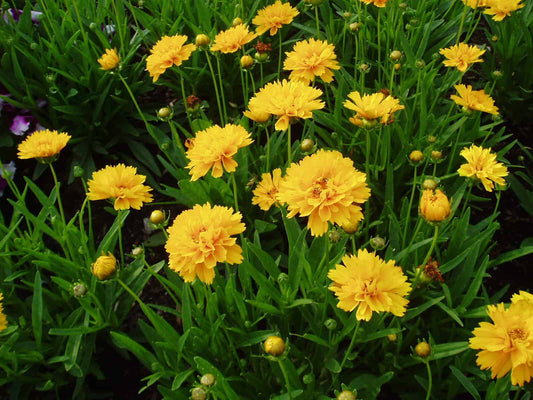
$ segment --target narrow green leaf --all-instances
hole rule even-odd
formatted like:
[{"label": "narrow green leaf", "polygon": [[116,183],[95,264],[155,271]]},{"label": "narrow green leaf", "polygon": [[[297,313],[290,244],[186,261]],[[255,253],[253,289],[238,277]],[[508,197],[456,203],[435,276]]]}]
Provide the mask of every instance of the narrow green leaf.
[{"label": "narrow green leaf", "polygon": [[468,379],[459,369],[452,365],[450,365],[450,368],[453,374],[461,384],[472,396],[475,400],[481,400],[481,397],[475,386]]},{"label": "narrow green leaf", "polygon": [[33,291],[32,308],[32,324],[34,335],[38,349],[41,347],[42,339],[42,334],[43,326],[42,328],[43,310],[42,283],[40,273],[37,269],[35,276]]}]

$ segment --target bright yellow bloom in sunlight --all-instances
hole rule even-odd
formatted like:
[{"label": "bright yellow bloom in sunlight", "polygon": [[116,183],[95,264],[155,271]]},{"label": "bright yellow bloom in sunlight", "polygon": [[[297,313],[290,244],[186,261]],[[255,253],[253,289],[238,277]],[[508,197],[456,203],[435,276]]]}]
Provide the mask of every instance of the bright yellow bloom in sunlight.
[{"label": "bright yellow bloom in sunlight", "polygon": [[469,148],[464,148],[459,154],[466,159],[468,163],[461,165],[458,171],[459,175],[481,181],[484,187],[488,192],[492,192],[495,183],[501,186],[505,186],[505,180],[502,178],[508,175],[508,169],[501,163],[496,161],[497,154],[490,152],[491,148],[486,149],[473,145]]},{"label": "bright yellow bloom in sunlight", "polygon": [[272,173],[263,173],[261,181],[253,192],[254,196],[252,200],[252,204],[257,205],[264,211],[268,211],[271,207],[271,206],[277,202],[277,198],[276,197],[282,180],[281,176],[282,172],[280,168],[276,168]]},{"label": "bright yellow bloom in sunlight", "polygon": [[116,259],[110,251],[106,256],[102,251],[102,255],[92,264],[91,271],[96,278],[100,280],[105,280],[109,278],[113,275],[116,270]]},{"label": "bright yellow bloom in sunlight", "polygon": [[252,116],[259,115],[274,115],[278,118],[274,128],[277,130],[284,131],[288,129],[290,123],[296,120],[312,118],[312,111],[322,109],[325,104],[317,98],[322,95],[322,91],[308,86],[300,82],[283,80],[282,82],[278,81],[266,84],[249,102],[249,111],[245,112],[244,115],[255,120]]},{"label": "bright yellow bloom in sunlight", "polygon": [[512,296],[511,301],[512,303],[525,302],[531,307],[533,307],[533,294],[523,291],[519,291],[519,293],[516,293]]},{"label": "bright yellow bloom in sunlight", "polygon": [[487,0],[486,5],[487,9],[482,12],[488,15],[492,15],[492,19],[496,21],[502,21],[506,17],[511,15],[511,12],[515,11],[525,6],[525,5],[521,3],[521,0]]},{"label": "bright yellow bloom in sunlight", "polygon": [[296,8],[291,7],[290,3],[283,3],[279,0],[273,4],[269,5],[258,11],[257,16],[252,21],[253,24],[259,26],[256,28],[256,32],[259,36],[269,30],[271,36],[276,34],[278,30],[282,28],[282,25],[286,25],[292,23],[293,20],[299,13]]},{"label": "bright yellow bloom in sunlight", "polygon": [[384,8],[386,5],[388,1],[389,0],[359,0],[365,4],[369,5],[372,4],[377,7],[380,8]]},{"label": "bright yellow bloom in sunlight", "polygon": [[459,95],[451,95],[450,98],[455,101],[455,103],[462,106],[467,110],[474,110],[489,113],[494,115],[498,115],[498,107],[494,106],[494,101],[490,95],[486,94],[484,90],[473,91],[471,85],[466,86],[462,84],[454,85]]},{"label": "bright yellow bloom in sunlight", "polygon": [[447,58],[442,63],[447,67],[456,67],[459,71],[464,72],[474,63],[481,62],[484,61],[480,58],[485,52],[485,50],[480,49],[476,46],[471,46],[464,43],[460,43],[457,45],[455,45],[448,48],[440,49],[439,53]]},{"label": "bright yellow bloom in sunlight", "polygon": [[222,31],[215,36],[214,44],[210,47],[211,51],[220,51],[223,53],[232,53],[236,52],[241,49],[244,45],[248,43],[257,37],[257,34],[249,31],[247,26],[243,24],[239,24],[226,30],[227,31]]},{"label": "bright yellow bloom in sunlight", "polygon": [[393,121],[392,117],[395,112],[403,109],[406,107],[399,104],[399,100],[389,95],[387,96],[380,92],[369,95],[363,95],[363,98],[357,90],[348,94],[349,100],[344,101],[344,107],[345,107],[356,112],[356,115],[349,119],[353,124],[359,126],[365,126],[377,123],[379,118],[381,124],[387,124]]},{"label": "bright yellow bloom in sunlight", "polygon": [[486,7],[488,2],[490,2],[490,0],[462,0],[462,2],[472,8],[481,8]]},{"label": "bright yellow bloom in sunlight", "polygon": [[18,146],[18,155],[19,159],[28,159],[32,158],[43,159],[48,159],[53,157],[59,153],[67,144],[71,137],[68,133],[59,133],[55,130],[51,131],[47,129],[45,130],[35,131],[22,142]]},{"label": "bright yellow bloom in sunlight", "polygon": [[525,382],[529,382],[533,374],[533,303],[525,301],[514,302],[506,309],[504,303],[487,306],[487,312],[493,323],[481,322],[473,332],[474,337],[470,338],[470,347],[477,350],[481,350],[477,355],[477,363],[481,369],[491,369],[492,378],[501,378],[511,371],[511,384],[523,386]]},{"label": "bright yellow bloom in sunlight", "polygon": [[169,267],[178,273],[186,282],[193,282],[197,276],[203,283],[212,284],[215,274],[214,268],[218,262],[226,262],[230,264],[240,264],[243,259],[241,247],[236,244],[236,238],[232,237],[245,231],[245,225],[241,221],[243,216],[238,212],[233,214],[233,209],[220,206],[211,207],[208,202],[204,205],[195,205],[192,209],[184,211],[176,217],[172,225],[168,230],[168,238],[165,248],[169,256]]},{"label": "bright yellow bloom in sunlight", "polygon": [[343,157],[339,151],[328,151],[321,149],[316,153],[302,159],[298,164],[292,163],[280,185],[277,198],[280,203],[286,203],[288,207],[288,217],[291,218],[298,214],[303,217],[309,216],[307,225],[313,236],[320,236],[328,231],[328,221],[342,226],[362,220],[363,216],[361,206],[370,196],[370,190],[366,182],[366,174],[355,169],[351,159]]},{"label": "bright yellow bloom in sunlight", "polygon": [[419,211],[420,215],[429,222],[441,222],[447,219],[451,214],[451,206],[448,197],[439,189],[434,190],[432,189],[425,189],[420,200]]},{"label": "bright yellow bloom in sunlight", "polygon": [[103,70],[111,70],[115,69],[118,65],[120,61],[120,58],[118,54],[116,49],[106,49],[105,54],[104,54],[97,60]]},{"label": "bright yellow bloom in sunlight", "polygon": [[328,276],[334,283],[328,289],[334,292],[339,301],[337,307],[345,311],[352,312],[357,306],[356,319],[368,321],[371,319],[373,312],[390,312],[398,317],[404,316],[409,300],[404,297],[411,291],[411,286],[403,272],[401,267],[395,265],[394,260],[385,261],[375,254],[363,249],[358,251],[356,255],[345,255],[342,260],[343,264],[337,264],[335,268],[329,271]]},{"label": "bright yellow bloom in sunlight", "polygon": [[195,51],[197,47],[193,44],[185,44],[188,38],[184,35],[176,35],[172,36],[164,36],[154,45],[150,51],[151,54],[146,58],[147,67],[146,69],[152,78],[155,83],[166,70],[174,65],[179,66],[185,61],[189,59],[193,51]]},{"label": "bright yellow bloom in sunlight", "polygon": [[3,311],[3,295],[4,294],[0,293],[0,332],[1,332],[7,328],[7,318]]},{"label": "bright yellow bloom in sunlight", "polygon": [[190,169],[191,181],[195,181],[204,176],[212,169],[212,176],[217,178],[222,176],[224,169],[228,172],[234,172],[238,164],[233,158],[240,148],[248,146],[254,141],[250,139],[250,133],[243,127],[239,125],[227,124],[223,128],[217,125],[208,128],[202,131],[197,132],[195,137],[186,153],[187,157],[190,161],[186,168]]},{"label": "bright yellow bloom in sunlight", "polygon": [[284,70],[292,71],[290,75],[290,80],[297,80],[307,84],[315,80],[315,76],[321,78],[324,82],[329,83],[333,81],[333,74],[332,70],[340,70],[334,51],[334,45],[330,44],[326,41],[312,39],[297,42],[294,47],[292,52],[286,52],[287,57],[284,63]]},{"label": "bright yellow bloom in sunlight", "polygon": [[132,208],[139,210],[144,203],[148,203],[153,200],[152,195],[149,193],[152,189],[148,186],[143,185],[146,178],[144,175],[138,175],[135,167],[119,164],[115,166],[108,166],[93,173],[92,178],[88,182],[88,191],[87,195],[90,201],[96,200],[113,199],[115,210],[122,210]]}]

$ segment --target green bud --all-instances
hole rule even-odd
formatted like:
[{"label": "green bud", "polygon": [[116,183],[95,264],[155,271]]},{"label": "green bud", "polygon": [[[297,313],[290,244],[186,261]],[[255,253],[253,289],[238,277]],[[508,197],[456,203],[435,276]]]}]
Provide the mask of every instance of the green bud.
[{"label": "green bud", "polygon": [[334,319],[330,319],[332,318],[328,319],[324,322],[324,326],[329,330],[332,331],[336,329],[337,327],[337,321]]},{"label": "green bud", "polygon": [[73,287],[72,291],[75,297],[81,297],[85,295],[87,291],[87,287],[83,284],[82,283],[78,283]]},{"label": "green bud", "polygon": [[73,173],[74,177],[79,178],[83,177],[85,173],[84,169],[80,166],[79,165],[75,165],[73,168]]},{"label": "green bud", "polygon": [[303,383],[307,385],[312,384],[315,380],[315,378],[313,374],[307,374],[303,376],[302,381]]}]

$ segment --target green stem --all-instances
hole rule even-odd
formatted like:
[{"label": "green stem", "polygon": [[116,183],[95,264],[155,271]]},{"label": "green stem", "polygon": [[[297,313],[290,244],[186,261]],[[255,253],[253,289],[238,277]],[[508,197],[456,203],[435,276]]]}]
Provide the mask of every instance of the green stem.
[{"label": "green stem", "polygon": [[458,34],[456,41],[456,45],[459,43],[466,16],[467,9],[468,7],[467,2],[465,2],[463,12],[459,29]]},{"label": "green stem", "polygon": [[489,226],[493,222],[496,216],[496,214],[498,210],[501,196],[501,192],[499,191],[497,191],[496,194],[496,199],[497,199],[495,207],[493,213],[491,217],[490,223]]},{"label": "green stem", "polygon": [[121,260],[121,268],[124,268],[124,255],[122,237],[122,225],[121,220],[122,210],[118,210],[117,212],[117,216],[119,223],[118,230],[119,248]]},{"label": "green stem", "polygon": [[463,206],[461,211],[461,215],[463,215],[467,206],[468,202],[468,197],[469,199],[472,190],[472,186],[473,186],[470,182],[467,194],[464,198]]},{"label": "green stem", "polygon": [[221,74],[220,59],[220,57],[216,57],[217,63],[217,68],[219,81],[221,98],[222,105],[224,116],[224,126],[227,121],[228,121],[226,104],[224,92],[223,82]]},{"label": "green stem", "polygon": [[[88,215],[89,231],[88,235],[89,243],[90,248],[91,246],[91,251],[94,252],[94,236],[92,222],[92,209],[90,200],[87,204]],[[82,177],[81,179],[84,190],[87,195],[88,192],[88,188],[84,178]]]},{"label": "green stem", "polygon": [[270,172],[270,138],[269,131],[267,126],[265,126],[265,130],[267,138],[267,144],[266,142],[267,147],[266,164],[266,171],[264,172]]},{"label": "green stem", "polygon": [[432,386],[432,375],[429,361],[427,361],[425,362],[428,374],[428,386],[427,391],[426,400],[429,400],[431,396]]},{"label": "green stem", "polygon": [[458,133],[457,134],[453,145],[450,154],[450,158],[446,173],[448,175],[451,171],[456,151],[457,146],[459,142],[461,135],[463,131],[464,127],[465,124],[463,123],[460,128]]},{"label": "green stem", "polygon": [[282,79],[281,78],[281,69],[282,51],[282,42],[281,33],[279,30],[278,34],[279,40],[279,46],[278,53],[279,51],[278,58],[278,80]]},{"label": "green stem", "polygon": [[284,377],[288,394],[290,400],[291,398],[292,400],[292,392],[288,375],[283,365],[282,361],[278,359],[278,363],[280,367],[282,373]]},{"label": "green stem", "polygon": [[402,248],[404,248],[406,236],[407,236],[407,230],[409,226],[412,204],[413,203],[416,186],[417,172],[417,166],[414,167],[414,172],[412,188],[410,198],[407,217],[406,218],[403,235],[402,240]]},{"label": "green stem", "polygon": [[381,15],[380,8],[378,8],[377,13],[378,13],[377,24],[377,35],[378,55],[378,81],[381,81],[380,77],[381,75],[381,38],[380,25]]},{"label": "green stem", "polygon": [[181,90],[183,101],[183,105],[184,109],[189,125],[191,132],[193,131],[192,123],[190,115],[187,109],[187,98],[184,86],[184,80],[182,71],[178,69],[178,72],[180,76],[180,82]]},{"label": "green stem", "polygon": [[212,79],[216,97],[219,114],[221,120],[221,124],[225,126],[225,121],[219,93],[218,85],[216,80],[216,76],[214,72],[213,66],[207,49],[206,47],[205,52],[205,53],[211,74]]},{"label": "green stem", "polygon": [[49,163],[50,168],[52,173],[54,182],[55,184],[56,192],[57,196],[58,206],[61,216],[64,228],[65,226],[66,228],[66,221],[63,209],[60,193],[60,189],[58,180],[54,169],[52,163]]},{"label": "green stem", "polygon": [[314,7],[315,11],[316,26],[317,32],[317,39],[320,40],[320,30],[318,8],[318,6],[316,6]]},{"label": "green stem", "polygon": [[361,320],[358,320],[348,348],[346,352],[340,365],[340,369],[342,372],[342,369],[349,356],[349,355],[352,350],[354,345],[355,345],[356,337],[360,324]]},{"label": "green stem", "polygon": [[288,146],[288,165],[290,165],[292,161],[291,141],[291,125],[289,121],[289,123],[287,132]]},{"label": "green stem", "polygon": [[233,192],[234,198],[235,209],[238,213],[239,209],[238,204],[237,190],[237,187],[234,173],[232,173],[231,176],[232,184],[233,188]]},{"label": "green stem", "polygon": [[412,293],[417,286],[420,276],[426,265],[435,247],[437,241],[439,229],[439,225],[436,225],[435,228],[433,240],[431,244],[430,248],[424,259],[424,260],[421,265],[417,270],[413,283],[411,293]]}]

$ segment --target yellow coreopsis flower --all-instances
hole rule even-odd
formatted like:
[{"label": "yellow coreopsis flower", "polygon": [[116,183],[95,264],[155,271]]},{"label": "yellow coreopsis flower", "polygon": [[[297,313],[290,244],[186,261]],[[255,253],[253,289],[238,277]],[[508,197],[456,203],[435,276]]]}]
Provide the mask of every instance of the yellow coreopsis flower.
[{"label": "yellow coreopsis flower", "polygon": [[217,125],[208,128],[202,131],[197,132],[196,136],[189,145],[190,146],[186,153],[187,157],[190,161],[186,167],[191,175],[191,181],[195,181],[204,176],[212,169],[212,176],[217,178],[222,176],[224,169],[228,172],[234,172],[238,164],[233,158],[239,149],[249,145],[254,141],[250,139],[250,133],[243,127],[239,125],[228,124],[222,128]]},{"label": "yellow coreopsis flower", "polygon": [[511,371],[511,384],[521,386],[530,381],[533,374],[533,303],[525,301],[513,302],[506,310],[504,303],[488,306],[487,311],[493,323],[483,322],[473,332],[474,337],[470,338],[470,347],[477,350],[481,350],[477,355],[477,363],[481,369],[491,369],[492,378],[501,378]]},{"label": "yellow coreopsis flower", "polygon": [[458,171],[459,175],[481,181],[484,187],[488,192],[492,192],[495,183],[501,186],[505,186],[505,180],[502,178],[508,175],[508,170],[503,164],[496,161],[497,154],[493,153],[488,149],[487,149],[473,145],[469,148],[464,148],[460,153],[468,162],[468,163],[461,165]]},{"label": "yellow coreopsis flower", "polygon": [[524,302],[528,303],[530,307],[533,307],[533,294],[523,291],[520,290],[519,293],[516,293],[512,295],[511,301],[512,303],[516,303],[524,301]]},{"label": "yellow coreopsis flower", "polygon": [[480,49],[476,46],[470,46],[464,43],[460,43],[457,45],[455,45],[448,48],[442,49],[438,52],[442,55],[447,58],[442,63],[447,67],[456,67],[459,71],[464,72],[474,63],[484,61],[479,57],[484,54],[485,50]]},{"label": "yellow coreopsis flower", "polygon": [[356,112],[356,115],[349,120],[355,125],[366,127],[375,125],[378,121],[382,124],[387,124],[392,122],[392,117],[395,112],[403,109],[406,107],[399,104],[399,100],[389,95],[387,96],[383,93],[379,92],[371,95],[363,95],[363,98],[357,90],[348,94],[349,100],[344,101],[344,107],[345,107]]},{"label": "yellow coreopsis flower", "polygon": [[491,0],[462,0],[463,3],[472,8],[482,8],[487,6],[487,3]]},{"label": "yellow coreopsis flower", "polygon": [[454,86],[460,96],[452,95],[449,97],[456,102],[455,103],[462,106],[468,111],[473,110],[489,113],[494,115],[498,115],[498,107],[494,106],[494,101],[490,95],[486,94],[484,90],[473,91],[471,85],[466,86],[462,84]]},{"label": "yellow coreopsis flower", "polygon": [[88,182],[88,191],[87,195],[90,201],[96,200],[113,199],[115,210],[122,210],[132,208],[139,210],[144,203],[148,203],[153,200],[152,195],[149,193],[152,189],[148,186],[143,185],[146,178],[144,175],[138,175],[135,167],[119,164],[115,166],[107,166],[100,170],[93,173],[92,178]]},{"label": "yellow coreopsis flower", "polygon": [[451,206],[448,197],[439,189],[434,190],[432,189],[425,189],[420,200],[419,211],[420,215],[429,222],[437,223],[446,220],[451,214]]},{"label": "yellow coreopsis flower", "polygon": [[150,51],[151,54],[146,58],[147,65],[146,69],[152,78],[155,83],[166,70],[174,65],[179,66],[185,61],[189,59],[192,53],[197,47],[193,44],[185,44],[188,38],[184,35],[175,35],[173,36],[164,36],[154,45]]},{"label": "yellow coreopsis flower", "polygon": [[486,8],[483,12],[488,15],[492,15],[492,19],[496,21],[502,21],[505,17],[510,16],[512,11],[513,12],[525,6],[521,2],[521,0],[486,0]]},{"label": "yellow coreopsis flower", "polygon": [[219,33],[215,37],[214,44],[210,47],[211,51],[220,51],[223,53],[233,53],[238,51],[245,45],[257,37],[257,34],[248,30],[248,26],[241,24],[237,25]]},{"label": "yellow coreopsis flower", "polygon": [[340,70],[334,51],[334,45],[330,44],[326,41],[316,40],[312,38],[309,40],[304,40],[296,43],[292,52],[286,53],[287,57],[284,63],[284,70],[292,71],[290,75],[290,80],[297,80],[307,84],[315,80],[315,76],[321,78],[324,82],[328,83],[333,80],[333,74],[332,70]]},{"label": "yellow coreopsis flower", "polygon": [[385,261],[375,254],[364,249],[358,251],[356,255],[345,255],[342,260],[343,264],[337,264],[335,269],[329,271],[328,276],[334,283],[328,288],[334,292],[338,300],[337,308],[350,312],[357,308],[356,319],[370,321],[373,312],[389,312],[400,317],[404,315],[409,300],[405,298],[411,289],[411,285],[407,282],[407,277],[403,272],[401,267],[395,265],[394,260]]},{"label": "yellow coreopsis flower", "polygon": [[365,4],[369,5],[372,4],[377,7],[380,8],[384,8],[386,5],[388,1],[389,0],[359,0]]},{"label": "yellow coreopsis flower", "polygon": [[266,85],[249,101],[249,110],[243,114],[252,119],[257,115],[274,115],[278,118],[274,128],[277,130],[284,131],[288,129],[290,123],[299,119],[303,119],[312,118],[312,111],[322,109],[325,104],[317,98],[322,95],[322,91],[308,86],[300,82],[283,80],[282,82],[278,81]]},{"label": "yellow coreopsis flower", "polygon": [[351,159],[343,157],[339,151],[328,151],[321,149],[316,153],[306,157],[297,164],[293,163],[286,171],[286,175],[279,186],[277,200],[288,205],[288,217],[291,218],[298,214],[303,217],[309,216],[308,225],[313,236],[320,236],[328,231],[328,221],[342,226],[362,220],[363,216],[361,206],[370,196],[370,190],[366,182],[366,174],[355,169]]},{"label": "yellow coreopsis flower", "polygon": [[281,176],[282,172],[280,168],[276,168],[272,173],[266,173],[262,174],[262,179],[261,181],[253,192],[254,196],[252,200],[252,204],[257,205],[263,210],[268,211],[277,201],[276,197],[282,180]]},{"label": "yellow coreopsis flower", "polygon": [[230,264],[240,264],[243,259],[241,246],[237,245],[235,236],[245,231],[245,225],[241,222],[242,216],[239,212],[233,214],[233,209],[220,206],[212,206],[208,202],[204,205],[195,205],[192,209],[184,211],[176,217],[172,225],[168,230],[168,238],[165,248],[169,256],[169,267],[178,273],[186,282],[192,282],[197,276],[203,283],[212,284],[215,274],[215,267],[218,262],[226,262]]},{"label": "yellow coreopsis flower", "polygon": [[34,158],[41,159],[46,162],[53,160],[56,155],[66,146],[71,137],[68,133],[59,133],[55,130],[51,131],[47,129],[45,130],[35,131],[22,142],[18,146],[18,157],[21,159],[27,159]]},{"label": "yellow coreopsis flower", "polygon": [[115,48],[113,49],[106,49],[105,54],[104,54],[96,61],[101,65],[101,69],[106,70],[111,70],[115,69],[118,65],[120,61],[120,58],[118,54],[116,49]]},{"label": "yellow coreopsis flower", "polygon": [[7,328],[7,318],[3,311],[3,295],[4,294],[0,293],[0,332],[1,332]]},{"label": "yellow coreopsis flower", "polygon": [[116,270],[116,259],[114,255],[110,252],[106,255],[102,251],[102,255],[92,264],[91,271],[96,278],[100,280],[105,280],[109,278],[113,275]]},{"label": "yellow coreopsis flower", "polygon": [[275,35],[280,28],[284,25],[290,24],[299,13],[297,9],[292,7],[289,3],[282,3],[278,0],[274,4],[266,6],[266,7],[258,11],[257,16],[252,21],[253,24],[259,26],[256,28],[256,32],[259,36],[269,30],[271,36]]}]

